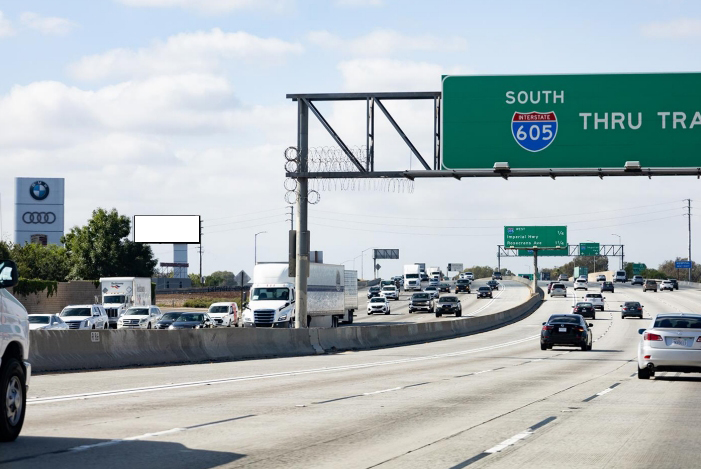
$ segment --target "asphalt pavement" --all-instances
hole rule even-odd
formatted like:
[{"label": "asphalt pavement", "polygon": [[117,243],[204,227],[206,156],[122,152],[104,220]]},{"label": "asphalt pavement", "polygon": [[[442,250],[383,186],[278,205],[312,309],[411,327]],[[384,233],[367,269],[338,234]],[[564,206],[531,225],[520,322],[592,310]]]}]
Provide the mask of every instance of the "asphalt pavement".
[{"label": "asphalt pavement", "polygon": [[[639,287],[617,284],[615,293],[606,293],[606,311],[592,320],[595,340],[592,352],[564,346],[541,352],[538,339],[542,323],[553,313],[569,312],[575,297],[548,298],[533,315],[503,328],[463,338],[386,349],[278,359],[45,375],[33,377],[24,431],[15,443],[0,445],[0,466],[16,468],[202,468],[225,467],[268,468],[655,468],[697,467],[701,439],[695,425],[701,417],[701,374],[658,373],[653,380],[637,380],[635,360],[640,328],[657,312],[701,312],[701,291],[643,292]],[[645,305],[645,319],[620,319],[619,304],[634,299]]]}]

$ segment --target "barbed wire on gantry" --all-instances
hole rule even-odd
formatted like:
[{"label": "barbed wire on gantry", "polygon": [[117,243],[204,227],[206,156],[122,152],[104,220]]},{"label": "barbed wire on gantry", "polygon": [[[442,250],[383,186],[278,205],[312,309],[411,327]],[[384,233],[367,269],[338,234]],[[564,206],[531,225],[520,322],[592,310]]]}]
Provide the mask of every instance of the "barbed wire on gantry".
[{"label": "barbed wire on gantry", "polygon": [[[308,202],[314,204],[320,200],[320,191],[369,191],[403,193],[414,193],[414,182],[404,178],[340,178],[321,178],[308,180]],[[308,151],[308,172],[360,172],[340,147],[329,146],[331,147],[311,147]],[[296,147],[288,147],[285,151],[285,172],[296,172],[299,164],[298,152]],[[298,187],[296,179],[286,178],[284,185],[286,190],[285,199],[287,203],[292,204],[296,202],[298,195]],[[351,152],[360,163],[366,162],[367,154],[366,146],[349,148]]]}]

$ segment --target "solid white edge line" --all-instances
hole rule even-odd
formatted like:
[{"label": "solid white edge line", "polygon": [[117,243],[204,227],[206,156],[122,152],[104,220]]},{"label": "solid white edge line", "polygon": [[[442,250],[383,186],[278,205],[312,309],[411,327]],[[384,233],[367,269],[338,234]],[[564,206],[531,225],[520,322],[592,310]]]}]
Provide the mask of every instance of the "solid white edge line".
[{"label": "solid white edge line", "polygon": [[291,372],[283,372],[208,380],[165,385],[161,385],[138,388],[131,388],[109,391],[28,399],[26,404],[40,404],[52,402],[89,399],[99,397],[145,392],[162,391],[172,389],[245,381],[312,374],[351,370],[416,362],[421,361],[453,357],[488,351],[520,344],[540,337],[539,334],[508,342],[479,348],[441,354],[371,363],[295,371]]}]

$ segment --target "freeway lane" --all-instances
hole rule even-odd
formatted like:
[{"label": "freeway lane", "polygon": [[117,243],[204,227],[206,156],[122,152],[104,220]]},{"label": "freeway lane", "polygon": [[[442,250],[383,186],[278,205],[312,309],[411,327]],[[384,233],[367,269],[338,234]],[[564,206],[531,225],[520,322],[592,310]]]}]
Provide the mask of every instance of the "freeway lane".
[{"label": "freeway lane", "polygon": [[[488,279],[478,279],[471,285],[472,293],[468,294],[462,293],[457,295],[461,301],[463,309],[463,316],[478,316],[505,310],[516,306],[526,301],[530,296],[530,290],[524,284],[514,281],[501,281],[499,291],[493,291],[494,300],[477,299],[475,292],[480,286],[485,286]],[[358,292],[359,310],[355,312],[354,325],[368,325],[414,323],[455,320],[455,316],[444,316],[436,319],[435,315],[424,312],[416,312],[409,315],[408,308],[409,300],[413,292],[407,292],[401,291],[399,301],[390,300],[391,314],[367,315],[367,289],[363,289]],[[451,292],[455,291],[454,282],[448,282],[451,286]],[[448,295],[448,293],[441,293],[441,295]]]},{"label": "freeway lane", "polygon": [[[10,467],[44,467],[61,468],[106,465],[110,467],[305,467],[455,468],[462,467],[696,467],[701,436],[691,430],[701,413],[701,379],[696,375],[661,374],[655,380],[643,381],[634,377],[638,330],[647,320],[620,319],[617,306],[628,298],[642,301],[649,316],[658,309],[690,309],[701,300],[701,292],[643,293],[639,288],[617,285],[615,294],[606,293],[607,311],[593,320],[596,340],[591,353],[563,347],[541,352],[537,340],[541,323],[552,313],[569,311],[574,297],[548,299],[534,315],[510,326],[474,336],[403,347],[322,356],[38,376],[33,380],[29,398],[48,398],[100,391],[113,392],[100,397],[75,396],[64,400],[33,401],[29,406],[25,428],[17,443],[0,447],[0,463]],[[137,389],[173,384],[167,389]]]}]

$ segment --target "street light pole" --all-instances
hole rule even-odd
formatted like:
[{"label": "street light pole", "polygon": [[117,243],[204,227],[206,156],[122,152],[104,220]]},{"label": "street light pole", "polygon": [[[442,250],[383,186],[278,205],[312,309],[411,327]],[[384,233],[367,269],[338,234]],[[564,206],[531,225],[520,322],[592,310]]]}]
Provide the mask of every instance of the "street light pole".
[{"label": "street light pole", "polygon": [[262,231],[254,234],[254,265],[257,265],[257,237],[259,234],[263,234],[268,232],[266,231]]},{"label": "street light pole", "polygon": [[363,263],[364,258],[363,253],[371,249],[375,249],[372,247],[370,248],[368,248],[362,251],[360,256],[361,258],[361,276],[364,280],[364,261]]},{"label": "street light pole", "polygon": [[610,234],[619,238],[619,244],[621,247],[620,268],[622,271],[623,269],[623,247],[622,245],[621,236],[617,234]]}]

